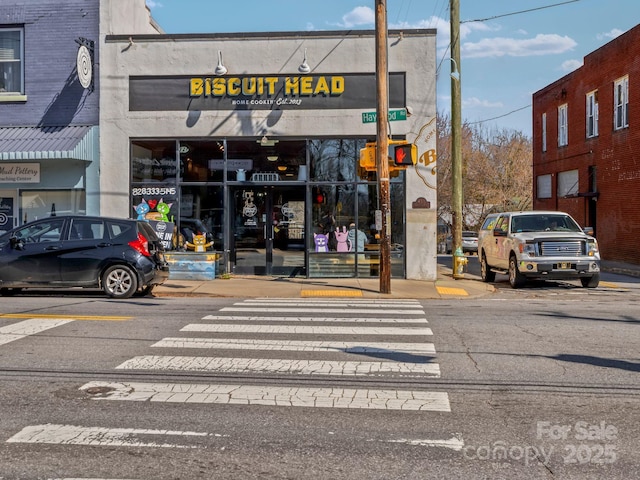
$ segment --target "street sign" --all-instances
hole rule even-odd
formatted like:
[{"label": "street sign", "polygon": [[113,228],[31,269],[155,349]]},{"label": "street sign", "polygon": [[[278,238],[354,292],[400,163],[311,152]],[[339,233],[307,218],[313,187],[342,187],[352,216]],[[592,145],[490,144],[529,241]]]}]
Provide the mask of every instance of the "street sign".
[{"label": "street sign", "polygon": [[[398,121],[407,119],[407,112],[405,107],[401,109],[389,110],[388,113],[388,121]],[[362,112],[362,123],[375,123],[377,120],[377,112]]]}]

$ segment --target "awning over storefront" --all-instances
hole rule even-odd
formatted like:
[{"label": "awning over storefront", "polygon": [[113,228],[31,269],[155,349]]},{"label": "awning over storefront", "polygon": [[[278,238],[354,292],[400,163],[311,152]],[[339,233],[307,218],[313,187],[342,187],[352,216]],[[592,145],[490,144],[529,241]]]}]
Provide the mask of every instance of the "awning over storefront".
[{"label": "awning over storefront", "polygon": [[65,127],[0,127],[0,161],[63,159],[77,159],[91,162],[98,159],[99,145],[98,126],[67,126]]}]

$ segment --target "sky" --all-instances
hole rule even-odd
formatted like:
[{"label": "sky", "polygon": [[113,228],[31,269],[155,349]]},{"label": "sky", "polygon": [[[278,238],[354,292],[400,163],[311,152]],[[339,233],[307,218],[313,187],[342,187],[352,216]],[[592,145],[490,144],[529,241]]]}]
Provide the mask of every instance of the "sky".
[{"label": "sky", "polygon": [[[465,122],[479,126],[490,132],[516,129],[529,137],[532,133],[532,94],[581,66],[585,56],[640,23],[640,0],[459,0],[460,12],[462,117]],[[154,18],[166,33],[216,33],[375,29],[375,0],[146,0]],[[388,29],[437,28],[437,107],[439,112],[448,113],[451,107],[450,86],[450,8],[448,0],[386,0]]]}]

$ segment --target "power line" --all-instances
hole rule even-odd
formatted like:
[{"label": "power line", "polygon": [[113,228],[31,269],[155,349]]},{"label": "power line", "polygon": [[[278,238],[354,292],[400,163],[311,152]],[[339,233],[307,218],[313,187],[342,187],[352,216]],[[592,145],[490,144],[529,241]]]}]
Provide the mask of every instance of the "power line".
[{"label": "power line", "polygon": [[581,0],[570,0],[550,5],[514,12],[485,18],[472,20],[466,20],[459,22],[461,23],[482,22],[499,18],[530,12],[563,5],[576,2]]},{"label": "power line", "polygon": [[526,105],[524,106],[519,108],[511,111],[502,115],[487,119],[473,122],[465,122],[469,125],[478,124],[495,120],[505,117],[512,114],[531,107],[531,105]]}]

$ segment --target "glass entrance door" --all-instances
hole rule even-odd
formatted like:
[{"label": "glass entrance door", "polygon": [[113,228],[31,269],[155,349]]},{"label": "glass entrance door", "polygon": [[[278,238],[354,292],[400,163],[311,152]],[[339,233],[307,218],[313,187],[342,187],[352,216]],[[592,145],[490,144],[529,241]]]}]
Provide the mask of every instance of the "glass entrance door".
[{"label": "glass entrance door", "polygon": [[305,186],[270,186],[248,185],[231,188],[233,210],[231,216],[231,258],[234,273],[241,274],[286,276],[306,275],[305,264]]}]

